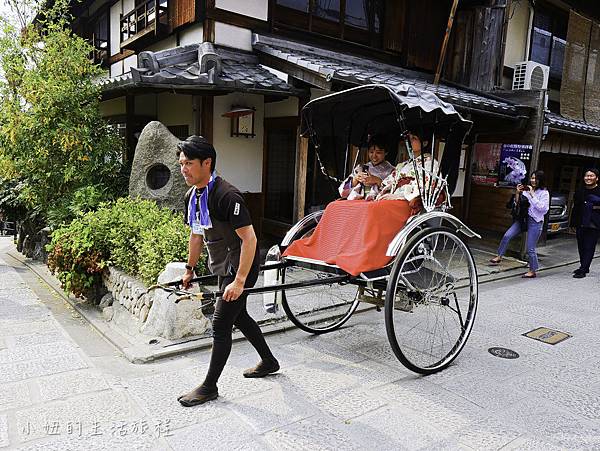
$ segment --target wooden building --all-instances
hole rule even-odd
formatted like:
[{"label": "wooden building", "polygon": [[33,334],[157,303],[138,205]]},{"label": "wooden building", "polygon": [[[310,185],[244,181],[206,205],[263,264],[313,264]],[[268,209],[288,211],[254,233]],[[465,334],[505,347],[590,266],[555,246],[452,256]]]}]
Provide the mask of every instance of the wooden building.
[{"label": "wooden building", "polygon": [[[471,184],[474,144],[481,143],[530,144],[537,164],[545,135],[544,93],[530,91],[518,93],[502,88],[516,55],[515,46],[529,46],[532,26],[525,18],[529,3],[506,0],[459,0],[445,54],[442,49],[454,0],[248,0],[85,0],[73,4],[74,30],[91,41],[97,49],[93,57],[107,69],[102,112],[122,130],[132,154],[137,134],[149,120],[160,120],[180,137],[199,132],[212,140],[219,153],[219,169],[248,196],[257,224],[270,234],[280,235],[291,223],[311,209],[319,207],[336,197],[323,175],[310,143],[298,136],[299,111],[307,101],[327,93],[367,83],[408,83],[435,92],[475,123],[464,148],[459,186],[453,197],[454,212],[478,228],[490,227],[490,217],[480,205],[499,211],[499,201],[508,190]],[[322,162],[337,177],[345,170],[340,150],[332,146]],[[251,111],[253,132],[240,134],[239,124],[230,117],[240,110]],[[501,230],[507,221],[504,210],[491,229]],[[498,204],[490,205],[488,196],[498,197]],[[521,36],[524,43],[514,43]],[[524,49],[519,59],[527,57]]]}]

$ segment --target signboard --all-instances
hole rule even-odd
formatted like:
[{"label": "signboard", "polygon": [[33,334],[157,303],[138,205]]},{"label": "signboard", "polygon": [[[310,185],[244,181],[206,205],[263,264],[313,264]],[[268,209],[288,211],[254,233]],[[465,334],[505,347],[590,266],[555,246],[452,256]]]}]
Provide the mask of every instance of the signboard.
[{"label": "signboard", "polygon": [[503,144],[501,150],[498,174],[498,186],[515,186],[521,183],[526,184],[529,177],[530,165],[533,146],[529,144]]},{"label": "signboard", "polygon": [[498,181],[498,168],[501,152],[502,144],[496,143],[477,143],[474,147],[473,164],[472,179],[473,183],[484,185],[496,185]]}]

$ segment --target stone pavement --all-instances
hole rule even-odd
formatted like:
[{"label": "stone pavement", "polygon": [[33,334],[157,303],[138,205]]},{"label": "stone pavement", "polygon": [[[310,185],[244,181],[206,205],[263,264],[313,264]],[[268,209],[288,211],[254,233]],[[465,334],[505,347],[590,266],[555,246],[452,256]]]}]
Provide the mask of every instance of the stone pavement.
[{"label": "stone pavement", "polygon": [[[130,364],[64,301],[25,267],[2,252],[12,247],[8,239],[0,238],[0,448],[74,450],[115,449],[255,449],[259,450],[374,449],[600,449],[600,337],[596,332],[600,316],[600,263],[596,259],[592,273],[586,279],[574,280],[569,273],[575,266],[545,271],[535,280],[509,279],[481,285],[478,316],[471,338],[454,365],[439,374],[423,377],[407,371],[394,357],[387,342],[383,314],[372,310],[354,316],[343,330],[315,337],[294,329],[267,337],[282,366],[281,373],[261,380],[243,379],[241,370],[256,363],[256,356],[247,342],[237,342],[219,385],[221,396],[217,401],[193,408],[182,408],[175,398],[201,381],[210,355],[207,350],[143,365]],[[542,325],[573,334],[572,338],[553,346],[520,335]],[[519,359],[507,360],[492,356],[487,350],[493,346],[504,346],[519,353]]]}]

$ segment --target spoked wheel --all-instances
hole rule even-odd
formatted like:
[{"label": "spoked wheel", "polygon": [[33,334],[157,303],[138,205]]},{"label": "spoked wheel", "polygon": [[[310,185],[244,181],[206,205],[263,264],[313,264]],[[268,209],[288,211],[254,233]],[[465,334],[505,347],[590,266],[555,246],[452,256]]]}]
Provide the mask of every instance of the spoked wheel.
[{"label": "spoked wheel", "polygon": [[328,279],[336,275],[308,267],[292,265],[282,269],[282,283],[286,283],[306,281],[323,280],[323,284],[281,291],[282,295],[282,305],[289,319],[299,328],[309,333],[320,334],[334,331],[343,325],[355,311],[359,303],[357,286],[352,284],[341,284],[337,282],[326,283]]},{"label": "spoked wheel", "polygon": [[445,227],[434,227],[421,230],[408,241],[396,258],[386,289],[385,314],[387,335],[391,346],[398,359],[410,370],[423,374],[435,373],[447,367],[458,355],[466,343],[473,326],[478,302],[477,274],[473,257],[469,249],[453,229]]}]

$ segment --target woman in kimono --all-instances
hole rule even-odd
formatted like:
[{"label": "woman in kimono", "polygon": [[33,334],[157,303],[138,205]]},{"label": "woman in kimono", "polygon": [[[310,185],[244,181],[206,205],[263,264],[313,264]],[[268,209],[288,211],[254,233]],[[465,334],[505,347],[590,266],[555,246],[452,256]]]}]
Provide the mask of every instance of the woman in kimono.
[{"label": "woman in kimono", "polygon": [[[408,200],[413,207],[417,202],[420,196],[419,186],[423,186],[430,183],[430,177],[428,173],[424,174],[423,167],[430,173],[434,174],[438,174],[439,168],[438,162],[433,158],[431,154],[423,149],[424,145],[421,139],[417,134],[409,133],[414,158],[398,164],[394,170],[383,182],[377,200]],[[417,169],[415,174],[415,162]]]}]

